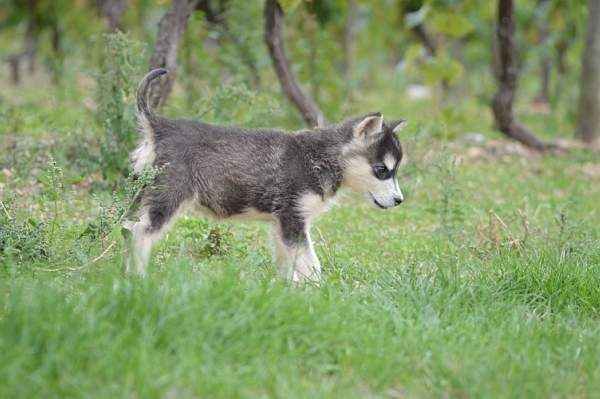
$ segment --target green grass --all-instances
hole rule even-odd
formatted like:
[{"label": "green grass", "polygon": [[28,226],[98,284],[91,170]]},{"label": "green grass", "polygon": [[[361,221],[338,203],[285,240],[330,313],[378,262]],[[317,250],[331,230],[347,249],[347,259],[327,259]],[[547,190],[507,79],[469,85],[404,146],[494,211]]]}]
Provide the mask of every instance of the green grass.
[{"label": "green grass", "polygon": [[[408,201],[399,209],[383,213],[366,207],[358,197],[347,200],[354,205],[336,208],[317,223],[317,249],[326,269],[323,287],[292,288],[273,275],[265,229],[258,225],[232,226],[231,250],[224,256],[197,257],[178,250],[179,238],[205,225],[185,218],[156,250],[152,273],[144,281],[121,276],[119,255],[109,257],[78,273],[45,273],[29,269],[0,279],[2,296],[0,309],[1,397],[396,397],[466,396],[471,397],[591,397],[600,387],[600,253],[596,186],[568,174],[570,159],[549,157],[532,162],[542,171],[521,174],[521,164],[465,164],[456,166],[453,187],[440,185],[444,173],[431,172],[405,183]],[[507,243],[524,232],[510,215],[518,208],[528,217],[531,233],[523,248],[512,247]],[[490,209],[506,222],[508,231],[498,226],[498,249],[485,240]],[[462,210],[443,228],[439,211],[444,191],[454,192],[449,207]],[[561,212],[566,215],[562,223],[555,220]]]},{"label": "green grass", "polygon": [[[110,211],[112,185],[102,182],[93,160],[98,134],[93,127],[93,114],[85,105],[94,92],[77,86],[59,104],[66,107],[60,111],[32,85],[9,103],[14,126],[4,125],[2,143],[17,138],[17,147],[0,155],[0,177],[2,200],[17,199],[7,210],[11,223],[41,222],[22,231],[36,231],[47,239],[48,255],[21,261],[7,256],[0,261],[0,398],[57,397],[210,398],[259,397],[303,398],[308,397],[389,398],[412,397],[594,397],[600,389],[600,250],[600,176],[585,174],[586,165],[598,166],[597,155],[580,149],[565,155],[468,159],[465,146],[444,140],[475,129],[491,138],[490,120],[482,101],[462,101],[451,114],[434,102],[402,102],[403,114],[412,123],[402,137],[408,157],[399,179],[407,200],[400,208],[383,212],[369,206],[361,197],[352,195],[317,222],[312,234],[325,271],[322,286],[292,287],[274,275],[266,226],[259,224],[217,224],[187,217],[179,221],[155,250],[149,277],[142,280],[121,275],[122,249],[119,239],[98,261],[91,263],[115,237],[80,237],[90,223],[99,223],[98,206]],[[389,91],[367,96],[351,107],[382,109],[386,115],[394,115],[393,99],[402,86],[397,81]],[[554,129],[543,134],[568,136],[571,128],[564,111],[549,122],[527,115],[534,123]],[[45,184],[50,153],[63,170],[65,189],[58,191]],[[175,111],[187,114],[181,97],[174,97]],[[65,267],[82,267],[80,271],[46,271]],[[253,112],[236,103],[239,112]],[[50,195],[59,195],[56,209]]]}]

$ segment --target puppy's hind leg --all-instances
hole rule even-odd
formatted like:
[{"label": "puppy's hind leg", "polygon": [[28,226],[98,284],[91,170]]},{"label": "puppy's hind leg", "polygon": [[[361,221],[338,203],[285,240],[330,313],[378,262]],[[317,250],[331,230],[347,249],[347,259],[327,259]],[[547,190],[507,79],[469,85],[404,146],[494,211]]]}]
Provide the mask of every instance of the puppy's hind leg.
[{"label": "puppy's hind leg", "polygon": [[141,213],[138,221],[125,226],[131,231],[131,236],[128,240],[127,244],[129,253],[125,265],[125,272],[128,274],[136,274],[142,276],[146,275],[147,267],[152,249],[155,243],[160,239],[161,233],[152,230],[150,219],[147,210]]},{"label": "puppy's hind leg", "polygon": [[146,275],[148,265],[151,253],[153,247],[172,224],[179,209],[181,201],[168,202],[162,201],[156,201],[156,197],[149,200],[149,205],[143,207],[137,215],[140,220],[130,223],[124,226],[131,231],[131,236],[128,243],[128,249],[129,253],[125,263],[125,273],[133,273],[142,276]]}]

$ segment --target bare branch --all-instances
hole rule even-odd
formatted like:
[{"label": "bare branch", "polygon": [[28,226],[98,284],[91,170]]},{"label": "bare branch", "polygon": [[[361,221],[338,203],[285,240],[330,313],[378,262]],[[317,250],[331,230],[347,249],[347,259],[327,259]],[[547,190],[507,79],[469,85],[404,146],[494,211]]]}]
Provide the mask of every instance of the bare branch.
[{"label": "bare branch", "polygon": [[358,9],[356,0],[348,0],[348,9],[344,26],[343,47],[343,56],[342,71],[344,76],[348,76],[353,64],[352,53],[352,48],[354,40],[355,40]]},{"label": "bare branch", "polygon": [[426,28],[423,23],[420,23],[411,28],[411,29],[416,36],[425,48],[427,53],[427,57],[435,57],[437,50],[437,45],[434,39]]},{"label": "bare branch", "polygon": [[113,33],[118,30],[122,30],[121,22],[121,18],[127,6],[127,0],[96,0],[96,6],[105,20],[106,28],[107,33]]},{"label": "bare branch", "polygon": [[155,107],[164,104],[172,89],[176,75],[177,65],[177,56],[181,38],[190,15],[197,6],[198,0],[173,0],[172,6],[160,20],[158,35],[154,51],[150,60],[149,70],[160,68],[165,68],[170,72],[159,79],[160,80],[150,88],[150,98],[151,104]]},{"label": "bare branch", "polygon": [[589,12],[588,25],[585,46],[582,63],[581,85],[579,107],[579,125],[576,133],[577,137],[587,142],[592,142],[600,137],[600,25],[597,20],[600,16],[600,0],[589,0]]},{"label": "bare branch", "polygon": [[283,42],[282,28],[283,22],[283,12],[281,7],[277,0],[266,0],[265,7],[265,39],[274,68],[284,93],[300,112],[304,120],[310,127],[321,126],[326,123],[324,116],[320,109],[301,86],[291,68],[285,49]]},{"label": "bare branch", "polygon": [[37,271],[51,272],[72,271],[79,271],[84,269],[94,264],[106,256],[116,243],[115,241],[111,241],[111,243],[106,247],[102,253],[93,259],[89,262],[81,266],[75,267],[64,267],[51,269],[47,268],[36,268]]},{"label": "bare branch", "polygon": [[11,82],[16,85],[20,83],[21,77],[21,61],[26,60],[28,63],[28,70],[29,74],[33,74],[35,71],[35,56],[37,51],[40,31],[40,27],[36,25],[36,21],[32,14],[35,14],[36,1],[31,0],[29,1],[30,13],[27,23],[23,48],[20,52],[10,55],[5,58],[5,61],[9,64],[11,73]]},{"label": "bare branch", "polygon": [[517,47],[514,38],[514,6],[512,0],[498,0],[498,18],[496,32],[497,38],[499,62],[497,76],[499,87],[492,101],[492,108],[498,128],[507,136],[518,141],[527,146],[539,151],[547,149],[549,145],[539,139],[531,132],[517,121],[513,113],[513,105],[519,71]]}]

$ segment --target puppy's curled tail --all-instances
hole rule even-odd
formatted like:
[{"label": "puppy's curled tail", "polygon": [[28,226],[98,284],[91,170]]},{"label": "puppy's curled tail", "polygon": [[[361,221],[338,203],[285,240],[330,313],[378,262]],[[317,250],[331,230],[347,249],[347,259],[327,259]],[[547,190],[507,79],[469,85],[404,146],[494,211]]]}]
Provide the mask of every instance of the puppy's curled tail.
[{"label": "puppy's curled tail", "polygon": [[152,81],[162,75],[166,74],[167,70],[163,68],[159,68],[152,70],[148,73],[145,76],[140,82],[138,86],[137,93],[137,105],[138,115],[144,117],[149,120],[154,117],[153,111],[149,108],[147,100],[148,100],[148,90]]}]

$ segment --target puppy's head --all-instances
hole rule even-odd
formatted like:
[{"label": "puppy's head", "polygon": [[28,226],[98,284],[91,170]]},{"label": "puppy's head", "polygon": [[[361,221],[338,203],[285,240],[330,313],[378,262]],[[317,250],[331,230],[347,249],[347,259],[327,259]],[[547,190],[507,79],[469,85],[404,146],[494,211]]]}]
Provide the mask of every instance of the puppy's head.
[{"label": "puppy's head", "polygon": [[405,120],[384,121],[382,113],[372,113],[352,121],[347,125],[351,132],[351,139],[345,150],[344,169],[344,177],[343,184],[358,192],[364,193],[368,201],[373,205],[381,209],[386,209],[399,205],[404,199],[397,180],[397,170],[402,158],[402,151],[397,134],[406,124]]}]

